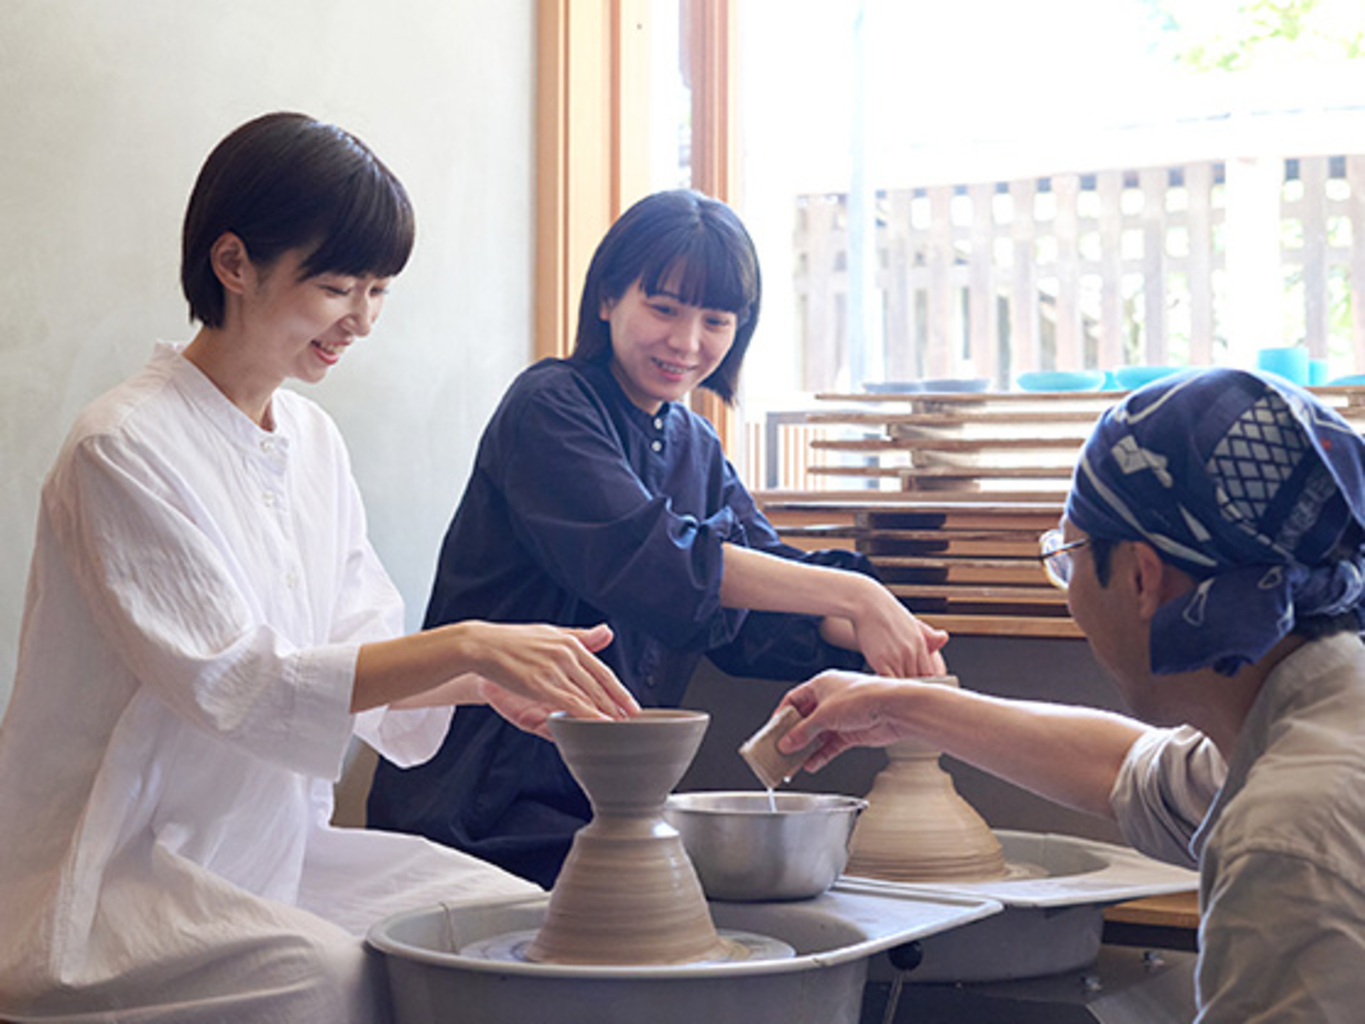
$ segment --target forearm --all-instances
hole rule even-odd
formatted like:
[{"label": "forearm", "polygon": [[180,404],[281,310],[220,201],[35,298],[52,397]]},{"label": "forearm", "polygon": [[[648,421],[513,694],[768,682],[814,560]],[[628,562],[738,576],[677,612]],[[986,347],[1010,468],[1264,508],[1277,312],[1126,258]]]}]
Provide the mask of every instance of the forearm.
[{"label": "forearm", "polygon": [[401,707],[422,707],[478,701],[478,683],[470,673],[478,671],[478,646],[472,623],[455,623],[403,637],[361,645],[357,661],[352,696],[352,713],[390,704]]},{"label": "forearm", "polygon": [[907,734],[965,762],[1061,804],[1112,819],[1109,796],[1126,752],[1145,729],[1140,723],[1116,714],[1089,708],[1005,699],[931,684],[889,689],[883,713],[907,725]]},{"label": "forearm", "polygon": [[352,698],[353,713],[398,702],[403,708],[473,702],[490,703],[539,728],[547,715],[560,710],[575,716],[622,718],[638,712],[638,703],[607,666],[594,656],[614,639],[605,623],[588,629],[567,629],[545,624],[513,624],[466,620],[397,639],[364,645],[358,654]]},{"label": "forearm", "polygon": [[483,688],[485,681],[474,673],[466,673],[412,696],[393,701],[390,706],[397,709],[413,709],[471,704],[486,703]]},{"label": "forearm", "polygon": [[852,619],[862,604],[872,599],[872,591],[882,589],[876,581],[860,573],[798,562],[727,543],[723,547],[724,568],[720,590],[721,604],[727,607],[764,611],[794,613]]}]

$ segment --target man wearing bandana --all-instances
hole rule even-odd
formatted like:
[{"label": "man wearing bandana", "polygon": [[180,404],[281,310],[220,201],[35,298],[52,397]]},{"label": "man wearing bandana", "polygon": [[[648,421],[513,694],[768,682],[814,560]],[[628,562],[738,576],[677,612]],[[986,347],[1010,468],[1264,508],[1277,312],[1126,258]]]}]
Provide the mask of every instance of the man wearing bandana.
[{"label": "man wearing bandana", "polygon": [[1114,819],[1132,846],[1158,859],[1199,867],[1201,916],[1197,993],[1200,1022],[1357,1021],[1365,1009],[1365,657],[1365,442],[1343,419],[1309,394],[1279,379],[1231,369],[1168,376],[1134,393],[1103,415],[1080,455],[1060,529],[1044,536],[1041,558],[1054,581],[1067,589],[1070,611],[1136,718],[1080,707],[1001,699],[938,685],[830,672],[805,683],[783,698],[806,716],[781,742],[788,752],[819,741],[805,768],[814,771],[847,747],[916,739],[1057,801]]}]

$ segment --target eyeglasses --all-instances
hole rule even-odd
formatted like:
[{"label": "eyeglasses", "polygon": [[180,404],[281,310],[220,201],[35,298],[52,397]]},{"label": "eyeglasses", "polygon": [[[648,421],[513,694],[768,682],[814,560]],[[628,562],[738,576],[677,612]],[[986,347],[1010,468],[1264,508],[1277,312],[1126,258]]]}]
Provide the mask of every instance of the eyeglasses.
[{"label": "eyeglasses", "polygon": [[1064,534],[1060,528],[1054,528],[1042,534],[1040,538],[1041,553],[1037,556],[1050,583],[1062,590],[1067,590],[1072,576],[1074,563],[1071,552],[1090,543],[1090,537],[1068,542],[1064,541]]}]

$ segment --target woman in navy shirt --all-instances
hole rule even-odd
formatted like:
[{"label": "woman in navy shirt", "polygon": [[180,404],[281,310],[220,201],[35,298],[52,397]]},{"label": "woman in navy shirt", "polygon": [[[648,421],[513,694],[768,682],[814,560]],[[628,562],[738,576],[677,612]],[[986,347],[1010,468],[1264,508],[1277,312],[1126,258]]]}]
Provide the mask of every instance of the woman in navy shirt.
[{"label": "woman in navy shirt", "polygon": [[[803,553],[782,543],[741,483],[710,424],[682,401],[697,385],[730,400],[758,316],[761,288],[756,252],[742,224],[727,206],[689,190],[647,196],[624,214],[601,242],[588,271],[572,358],[542,360],[514,380],[484,433],[471,479],[443,544],[425,626],[469,619],[585,626],[609,622],[616,641],[600,654],[644,706],[677,706],[702,655],[732,674],[796,680],[830,667],[867,666],[881,674],[911,676],[941,673],[945,634],[919,623],[872,575],[867,560],[849,551]],[[406,771],[381,761],[369,799],[369,825],[418,833],[478,855],[547,887],[553,883],[575,831],[591,817],[590,806],[551,744],[508,723],[534,728],[544,721],[545,708],[503,697],[496,709],[461,708],[437,757]]]}]

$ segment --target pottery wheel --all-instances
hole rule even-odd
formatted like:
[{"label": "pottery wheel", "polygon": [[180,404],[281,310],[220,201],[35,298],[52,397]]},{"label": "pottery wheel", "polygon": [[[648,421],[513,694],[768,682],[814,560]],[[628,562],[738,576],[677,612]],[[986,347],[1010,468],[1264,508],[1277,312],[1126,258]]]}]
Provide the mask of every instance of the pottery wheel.
[{"label": "pottery wheel", "polygon": [[[795,948],[775,938],[731,930],[719,930],[726,952],[726,956],[666,966],[689,967],[697,964],[790,959],[795,956]],[[538,933],[537,929],[510,933],[470,943],[459,950],[460,955],[475,959],[533,964],[537,962],[527,957],[526,948]],[[611,965],[577,965],[598,968]],[[563,964],[553,964],[557,968],[563,968]],[[629,966],[648,966],[635,964]]]}]

